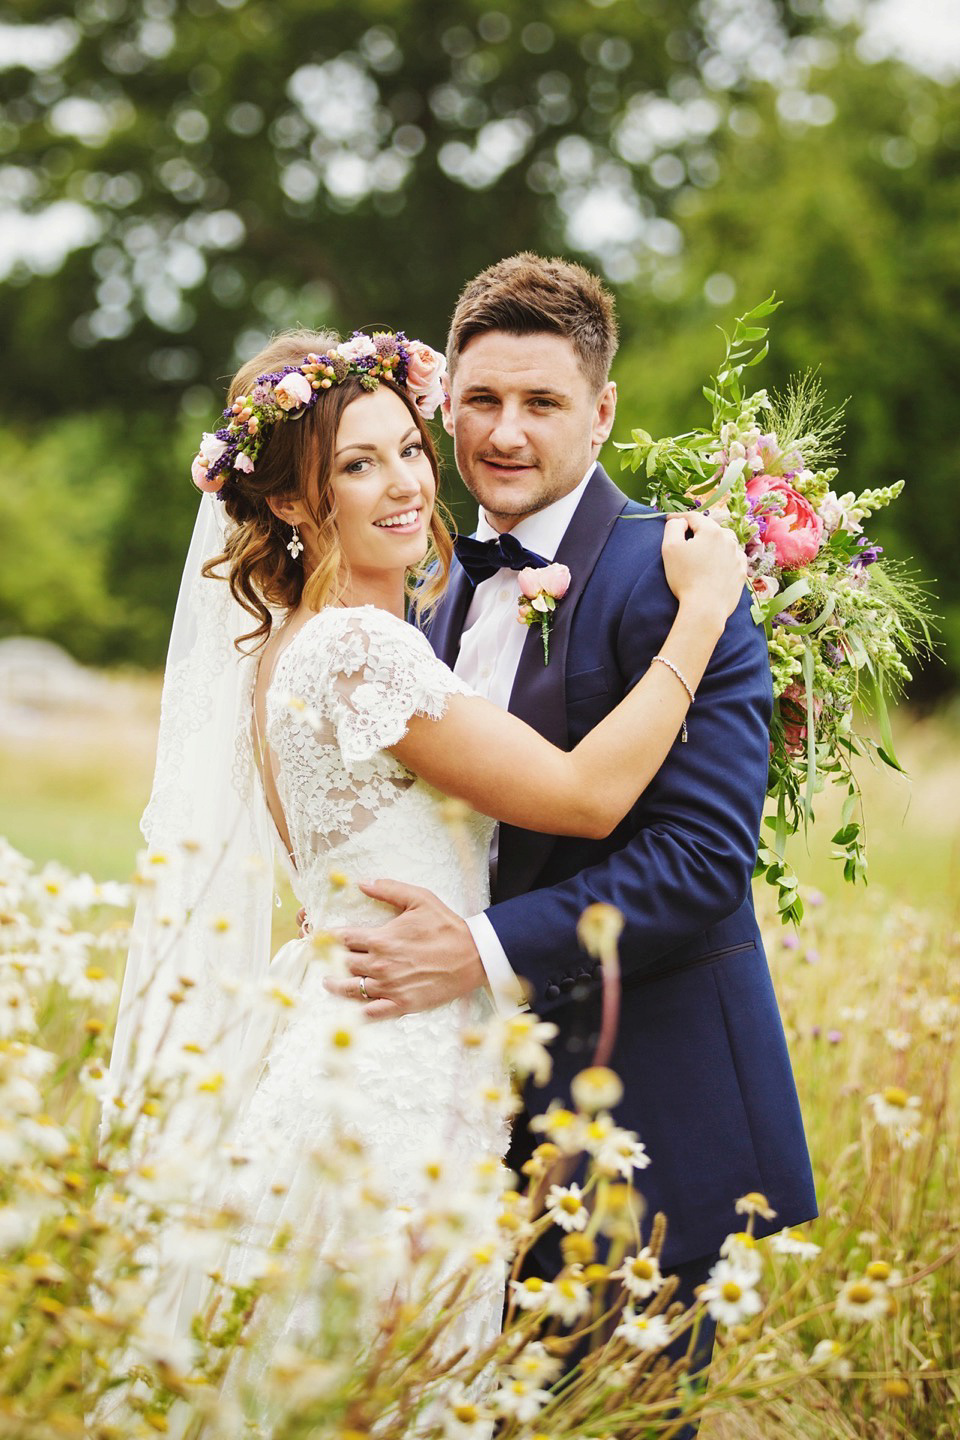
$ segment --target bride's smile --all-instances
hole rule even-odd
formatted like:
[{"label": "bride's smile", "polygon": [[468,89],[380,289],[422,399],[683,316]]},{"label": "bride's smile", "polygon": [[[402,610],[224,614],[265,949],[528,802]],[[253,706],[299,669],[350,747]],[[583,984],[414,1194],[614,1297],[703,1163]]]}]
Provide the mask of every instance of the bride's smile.
[{"label": "bride's smile", "polygon": [[385,385],[374,393],[359,397],[345,409],[336,437],[334,459],[329,485],[334,499],[338,539],[349,568],[351,603],[363,603],[365,589],[372,582],[379,594],[387,571],[402,592],[404,573],[426,555],[430,520],[435,500],[435,475],[418,428],[405,404]]}]

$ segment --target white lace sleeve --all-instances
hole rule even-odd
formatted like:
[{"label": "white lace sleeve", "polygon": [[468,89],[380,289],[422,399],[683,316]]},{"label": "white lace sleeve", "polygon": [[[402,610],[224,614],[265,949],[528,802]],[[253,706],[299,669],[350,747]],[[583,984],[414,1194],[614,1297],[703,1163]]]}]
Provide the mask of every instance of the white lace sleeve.
[{"label": "white lace sleeve", "polygon": [[360,843],[360,837],[416,785],[416,776],[389,751],[404,735],[411,718],[418,713],[439,720],[451,695],[474,693],[435,656],[425,636],[398,618],[370,606],[345,609],[329,607],[304,624],[279,658],[267,696],[267,741],[279,796],[301,885],[309,886],[316,862],[336,847]]},{"label": "white lace sleeve", "polygon": [[469,687],[435,656],[426,637],[412,626],[386,612],[370,607],[343,612],[343,622],[331,637],[324,697],[345,768],[352,770],[403,739],[410,719],[417,714],[440,719],[451,694],[471,694]]}]

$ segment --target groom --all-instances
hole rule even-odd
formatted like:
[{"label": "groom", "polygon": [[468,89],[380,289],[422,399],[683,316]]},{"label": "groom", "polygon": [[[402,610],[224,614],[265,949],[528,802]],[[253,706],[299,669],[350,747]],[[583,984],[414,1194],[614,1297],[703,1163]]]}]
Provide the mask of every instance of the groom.
[{"label": "groom", "polygon": [[[688,716],[689,743],[678,742],[630,814],[606,840],[558,838],[500,825],[492,905],[486,913],[463,921],[426,890],[383,881],[363,888],[401,911],[382,928],[347,932],[352,970],[376,999],[369,1012],[384,1016],[444,1003],[486,982],[501,1009],[522,1000],[559,1026],[552,1081],[535,1099],[539,1111],[555,1096],[567,1099],[571,1077],[590,1062],[599,1019],[601,973],[577,943],[577,918],[594,901],[616,905],[625,922],[620,944],[623,989],[619,1031],[610,1063],[626,1084],[616,1121],[640,1134],[652,1162],[641,1178],[649,1214],[662,1210],[669,1220],[662,1267],[679,1274],[687,1297],[703,1281],[727,1232],[743,1228],[733,1206],[739,1197],[759,1190],[777,1215],[766,1229],[799,1223],[815,1214],[816,1204],[792,1072],[751,899],[751,880],[767,776],[771,685],[765,643],[744,597],[722,637]],[[478,540],[513,539],[487,556],[471,545],[428,629],[435,651],[476,689],[520,716],[559,746],[569,749],[645,674],[676,613],[659,556],[663,525],[620,491],[595,461],[614,424],[616,392],[608,374],[618,340],[612,298],[596,277],[577,265],[520,253],[494,265],[466,285],[453,314],[447,352],[451,391],[444,416],[464,483],[479,502]],[[572,583],[553,616],[547,664],[538,628],[518,625],[514,543],[569,568]],[[519,1169],[534,1143],[520,1117],[509,1162]],[[560,1261],[543,1253],[544,1268]]]}]

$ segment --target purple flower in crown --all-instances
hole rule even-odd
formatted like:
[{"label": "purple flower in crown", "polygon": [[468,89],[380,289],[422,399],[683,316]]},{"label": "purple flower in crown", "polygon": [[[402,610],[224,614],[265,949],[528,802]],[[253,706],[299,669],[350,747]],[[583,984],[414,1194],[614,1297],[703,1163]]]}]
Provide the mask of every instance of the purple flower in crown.
[{"label": "purple flower in crown", "polygon": [[419,340],[411,340],[402,332],[377,331],[371,335],[358,331],[324,355],[308,354],[301,363],[257,376],[248,395],[239,396],[223,413],[225,424],[213,435],[206,433],[191,466],[191,478],[198,489],[222,497],[222,487],[234,473],[252,474],[259,454],[276,422],[299,418],[315,405],[322,391],[342,382],[353,373],[365,390],[375,391],[383,378],[405,388],[420,414],[430,420],[443,399],[444,356]]}]

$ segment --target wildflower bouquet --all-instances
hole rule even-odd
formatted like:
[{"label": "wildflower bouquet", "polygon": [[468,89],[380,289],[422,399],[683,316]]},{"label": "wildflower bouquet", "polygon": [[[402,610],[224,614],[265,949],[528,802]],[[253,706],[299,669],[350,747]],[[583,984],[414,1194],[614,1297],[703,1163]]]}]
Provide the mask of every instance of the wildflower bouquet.
[{"label": "wildflower bouquet", "polygon": [[[851,767],[855,757],[871,753],[898,771],[887,703],[911,677],[907,660],[930,649],[930,620],[924,589],[894,562],[879,560],[883,550],[864,534],[864,521],[899,497],[904,484],[838,494],[838,470],[833,464],[844,407],[828,411],[820,381],[810,373],[791,383],[782,396],[746,392],[744,374],[768,354],[767,328],[759,323],[780,305],[772,297],[735,321],[720,370],[703,392],[713,411],[709,427],[655,441],[647,431],[634,429],[629,443],[619,445],[622,467],[646,475],[648,501],[664,514],[704,507],[734,530],[747,555],[754,619],[766,632],[775,700],[771,729],[768,795],[774,806],[758,849],[758,869],[778,891],[782,921],[799,921],[803,909],[796,875],[784,856],[789,837],[813,820],[813,799],[827,778],[846,789],[840,827],[832,837],[847,881],[866,880],[865,836],[860,787]],[[879,742],[856,729],[858,709],[876,718]]]}]

